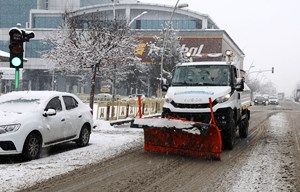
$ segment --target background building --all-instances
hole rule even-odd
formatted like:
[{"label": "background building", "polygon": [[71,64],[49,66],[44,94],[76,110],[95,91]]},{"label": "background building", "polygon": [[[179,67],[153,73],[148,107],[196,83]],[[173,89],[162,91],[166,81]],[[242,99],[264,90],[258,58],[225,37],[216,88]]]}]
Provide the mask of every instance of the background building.
[{"label": "background building", "polygon": [[[41,58],[43,53],[51,48],[45,44],[45,39],[63,23],[63,14],[67,11],[72,13],[73,17],[80,19],[89,14],[105,14],[108,19],[121,18],[125,20],[130,25],[131,29],[136,31],[142,41],[138,56],[142,58],[141,62],[146,64],[150,62],[147,56],[149,49],[145,49],[147,42],[153,41],[153,35],[160,35],[161,27],[169,20],[174,7],[172,6],[153,4],[146,4],[136,0],[52,0],[28,0],[24,1],[14,0],[1,2],[0,11],[0,50],[8,52],[9,40],[8,32],[11,27],[15,27],[17,23],[21,23],[22,27],[35,32],[35,38],[25,45],[25,56],[28,60],[24,65],[20,88],[24,90],[46,90],[57,89],[55,90],[77,93],[89,92],[88,87],[83,87],[76,77],[72,76],[67,77],[57,75],[51,71],[52,63]],[[222,54],[228,49],[232,50],[235,54],[237,59],[243,61],[244,54],[225,31],[220,29],[208,15],[199,13],[188,9],[176,9],[172,22],[174,29],[178,30],[178,35],[181,36],[181,42],[182,49],[186,52],[191,52],[195,60],[209,60],[208,55],[217,54],[221,55],[217,58],[213,59],[223,60]],[[14,89],[14,81],[10,78],[2,77],[0,90],[2,93],[10,91]],[[5,74],[8,69],[2,69],[9,67],[9,62],[1,62],[0,58],[0,67]],[[101,91],[99,86],[97,92]],[[141,14],[146,11],[146,14]]]}]

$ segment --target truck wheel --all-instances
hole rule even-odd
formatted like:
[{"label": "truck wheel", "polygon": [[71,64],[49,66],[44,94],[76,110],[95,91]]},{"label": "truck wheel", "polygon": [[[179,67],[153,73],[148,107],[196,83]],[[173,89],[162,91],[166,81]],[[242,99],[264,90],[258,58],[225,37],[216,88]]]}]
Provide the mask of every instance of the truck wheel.
[{"label": "truck wheel", "polygon": [[239,134],[240,138],[247,138],[248,134],[249,122],[248,113],[246,113],[246,117],[241,121],[239,128]]},{"label": "truck wheel", "polygon": [[233,118],[234,117],[230,118],[230,122],[229,123],[228,128],[222,135],[222,141],[223,149],[225,149],[232,150],[234,145],[235,131],[234,133],[235,127],[235,122]]}]

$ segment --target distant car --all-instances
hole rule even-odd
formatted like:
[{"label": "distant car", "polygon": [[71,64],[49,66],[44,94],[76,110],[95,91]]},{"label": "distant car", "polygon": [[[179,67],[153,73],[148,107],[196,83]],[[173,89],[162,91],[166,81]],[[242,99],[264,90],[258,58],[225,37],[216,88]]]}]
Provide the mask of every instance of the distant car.
[{"label": "distant car", "polygon": [[279,104],[279,100],[277,96],[270,96],[269,99],[269,104],[273,104],[278,105]]},{"label": "distant car", "polygon": [[78,98],[74,95],[69,93],[53,91],[19,91],[5,94],[0,97],[0,155],[21,154],[27,160],[38,159],[42,148],[70,141],[74,141],[80,147],[88,145],[93,124],[93,119],[91,109]]},{"label": "distant car", "polygon": [[266,105],[266,101],[265,97],[261,96],[257,96],[254,100],[254,105]]},{"label": "distant car", "polygon": [[112,100],[112,95],[110,94],[105,93],[102,93],[95,95],[94,102],[107,102]]},{"label": "distant car", "polygon": [[269,103],[269,95],[267,94],[263,94],[265,95],[261,95],[265,98],[266,105],[270,104]]}]

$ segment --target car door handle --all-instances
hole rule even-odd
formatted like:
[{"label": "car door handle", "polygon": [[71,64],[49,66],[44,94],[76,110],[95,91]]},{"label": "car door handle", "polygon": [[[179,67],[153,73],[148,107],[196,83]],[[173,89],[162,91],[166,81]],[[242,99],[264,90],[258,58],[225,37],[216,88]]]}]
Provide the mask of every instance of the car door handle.
[{"label": "car door handle", "polygon": [[78,118],[81,118],[82,116],[83,115],[79,115]]},{"label": "car door handle", "polygon": [[65,121],[65,118],[64,118],[60,120],[63,121],[61,122]]}]

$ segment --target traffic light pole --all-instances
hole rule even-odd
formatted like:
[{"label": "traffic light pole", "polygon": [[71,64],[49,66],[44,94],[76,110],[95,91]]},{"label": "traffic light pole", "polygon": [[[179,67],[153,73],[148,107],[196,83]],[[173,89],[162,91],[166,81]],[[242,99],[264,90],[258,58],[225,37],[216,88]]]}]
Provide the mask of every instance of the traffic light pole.
[{"label": "traffic light pole", "polygon": [[18,91],[19,89],[19,68],[16,68],[15,73],[15,91]]}]

